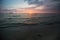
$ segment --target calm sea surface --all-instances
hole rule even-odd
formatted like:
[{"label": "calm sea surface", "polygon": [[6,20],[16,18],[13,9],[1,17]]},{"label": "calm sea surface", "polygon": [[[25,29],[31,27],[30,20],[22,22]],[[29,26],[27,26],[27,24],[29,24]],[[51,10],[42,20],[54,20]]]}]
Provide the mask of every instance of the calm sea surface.
[{"label": "calm sea surface", "polygon": [[3,14],[2,12],[0,15],[0,24],[1,26],[0,27],[3,27],[8,25],[8,27],[10,23],[11,27],[14,23],[16,25],[20,23],[24,24],[22,23],[29,24],[38,24],[36,23],[41,24],[45,24],[57,22],[58,24],[60,21],[60,14],[58,13],[50,13],[40,14],[36,13],[31,15],[31,19],[29,16],[30,15],[19,13],[21,14],[15,14],[9,13],[11,14],[5,13]]}]

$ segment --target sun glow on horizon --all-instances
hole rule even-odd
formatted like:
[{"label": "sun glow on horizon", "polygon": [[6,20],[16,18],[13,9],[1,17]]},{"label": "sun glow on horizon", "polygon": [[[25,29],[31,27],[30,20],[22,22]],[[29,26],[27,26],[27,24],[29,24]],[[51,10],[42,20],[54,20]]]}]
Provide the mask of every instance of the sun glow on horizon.
[{"label": "sun glow on horizon", "polygon": [[29,14],[30,19],[31,17],[33,16],[31,15],[37,12],[37,11],[33,9],[28,9],[23,12]]}]

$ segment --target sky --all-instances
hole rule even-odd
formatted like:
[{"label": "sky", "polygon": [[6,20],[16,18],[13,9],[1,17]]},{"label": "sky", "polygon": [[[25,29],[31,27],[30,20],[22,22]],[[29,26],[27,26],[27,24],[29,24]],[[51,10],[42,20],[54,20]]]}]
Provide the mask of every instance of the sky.
[{"label": "sky", "polygon": [[0,4],[1,12],[11,13],[9,12],[18,13],[43,13],[48,12],[48,13],[52,12],[56,12],[60,10],[60,0],[0,0],[0,2],[1,6]]}]

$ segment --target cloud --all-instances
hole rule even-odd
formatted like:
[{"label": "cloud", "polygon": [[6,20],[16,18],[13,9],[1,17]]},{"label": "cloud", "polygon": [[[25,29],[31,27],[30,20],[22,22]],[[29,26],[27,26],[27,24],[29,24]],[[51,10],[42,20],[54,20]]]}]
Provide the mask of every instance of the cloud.
[{"label": "cloud", "polygon": [[46,10],[60,10],[60,0],[24,0],[27,1],[29,5],[36,5],[35,8],[37,7],[44,6]]},{"label": "cloud", "polygon": [[33,5],[31,4],[36,5],[38,6],[43,5],[43,1],[35,0],[24,0],[27,1],[29,5]]},{"label": "cloud", "polygon": [[[56,10],[59,11],[60,10],[60,0],[24,0],[26,5],[23,5],[23,6],[27,6],[28,7],[20,8],[20,9],[18,8],[17,11],[20,11],[20,12],[23,11],[22,9],[25,9],[26,10],[26,9],[34,9],[35,10],[35,9],[38,10],[40,12],[42,11],[40,9],[43,9],[45,11],[49,10],[50,11],[51,10],[51,11],[56,11]],[[16,11],[11,9],[12,10],[4,9],[4,10],[1,10],[2,12],[15,12]],[[3,8],[5,8],[3,7]],[[26,2],[27,2],[27,3]],[[19,6],[18,6],[19,7]],[[19,9],[19,10],[18,9]],[[21,10],[20,10],[21,9]]]},{"label": "cloud", "polygon": [[59,10],[60,6],[60,1],[58,0],[52,0],[44,6],[46,6],[46,7],[50,9]]}]

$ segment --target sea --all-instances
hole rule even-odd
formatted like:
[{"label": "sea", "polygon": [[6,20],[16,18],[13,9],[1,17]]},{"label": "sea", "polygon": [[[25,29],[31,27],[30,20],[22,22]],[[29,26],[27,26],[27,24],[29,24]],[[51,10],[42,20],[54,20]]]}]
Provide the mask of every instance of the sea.
[{"label": "sea", "polygon": [[31,14],[31,15],[30,17],[28,13],[0,13],[0,39],[5,40],[60,40],[60,13],[37,13]]},{"label": "sea", "polygon": [[[0,25],[1,25],[1,27],[4,27],[7,26],[8,24],[12,24],[13,25],[13,24],[18,24],[18,23],[21,23],[24,24],[25,23],[25,24],[41,24],[42,23],[42,24],[54,23],[54,22],[57,22],[58,23],[60,22],[60,14],[59,13],[35,13],[35,14],[31,14],[31,17],[29,17],[29,15],[27,13],[2,13],[0,14],[0,22],[1,24]],[[12,23],[14,23],[12,24]]]}]

